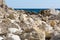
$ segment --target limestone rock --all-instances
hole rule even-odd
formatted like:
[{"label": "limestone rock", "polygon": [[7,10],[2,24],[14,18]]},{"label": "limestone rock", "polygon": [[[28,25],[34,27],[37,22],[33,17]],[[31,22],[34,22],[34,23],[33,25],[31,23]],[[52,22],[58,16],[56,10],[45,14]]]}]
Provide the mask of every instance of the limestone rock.
[{"label": "limestone rock", "polygon": [[0,36],[0,40],[4,40],[4,38]]},{"label": "limestone rock", "polygon": [[8,32],[11,33],[17,34],[17,32],[21,33],[23,31],[16,28],[8,28]]},{"label": "limestone rock", "polygon": [[17,35],[15,35],[10,33],[7,35],[7,39],[5,40],[21,40],[19,36]]}]

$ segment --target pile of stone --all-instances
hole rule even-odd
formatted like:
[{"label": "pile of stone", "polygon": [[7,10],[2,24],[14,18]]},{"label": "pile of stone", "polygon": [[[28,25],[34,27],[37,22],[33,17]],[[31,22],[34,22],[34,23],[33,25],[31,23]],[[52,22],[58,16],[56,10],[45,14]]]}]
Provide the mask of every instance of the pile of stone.
[{"label": "pile of stone", "polygon": [[[0,7],[0,40],[60,40],[60,35],[59,37],[60,33],[60,18],[59,14],[60,16],[60,11],[54,9],[44,10],[41,11],[37,14],[32,14],[31,12],[31,14],[23,10],[15,10],[11,8],[9,8],[7,7],[7,9],[5,9],[6,7],[5,5],[5,8],[4,7]],[[1,6],[1,5],[0,4],[0,6]]]}]

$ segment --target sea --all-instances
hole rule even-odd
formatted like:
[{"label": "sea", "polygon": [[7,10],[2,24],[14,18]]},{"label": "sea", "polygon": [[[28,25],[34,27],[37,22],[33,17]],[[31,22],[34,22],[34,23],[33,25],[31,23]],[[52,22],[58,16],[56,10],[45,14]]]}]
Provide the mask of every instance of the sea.
[{"label": "sea", "polygon": [[[13,8],[16,10],[23,10],[31,12],[36,12],[37,13],[41,11],[42,10],[49,10],[47,9],[42,9],[44,8],[40,9],[25,9],[17,8]],[[60,9],[54,9],[56,10],[60,10]]]}]

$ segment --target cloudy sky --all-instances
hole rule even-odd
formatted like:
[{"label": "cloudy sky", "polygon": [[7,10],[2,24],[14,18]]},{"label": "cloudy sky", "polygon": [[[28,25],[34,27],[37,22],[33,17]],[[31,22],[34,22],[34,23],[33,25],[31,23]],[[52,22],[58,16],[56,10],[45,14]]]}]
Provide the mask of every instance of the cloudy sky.
[{"label": "cloudy sky", "polygon": [[17,8],[60,8],[60,1],[58,0],[5,0],[7,5],[10,7]]}]

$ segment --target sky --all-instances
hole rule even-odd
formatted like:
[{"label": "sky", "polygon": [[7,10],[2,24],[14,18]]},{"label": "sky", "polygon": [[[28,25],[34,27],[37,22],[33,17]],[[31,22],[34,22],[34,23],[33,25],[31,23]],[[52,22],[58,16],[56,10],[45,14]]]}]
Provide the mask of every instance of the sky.
[{"label": "sky", "polygon": [[5,0],[6,4],[10,7],[15,8],[60,8],[60,0]]}]

